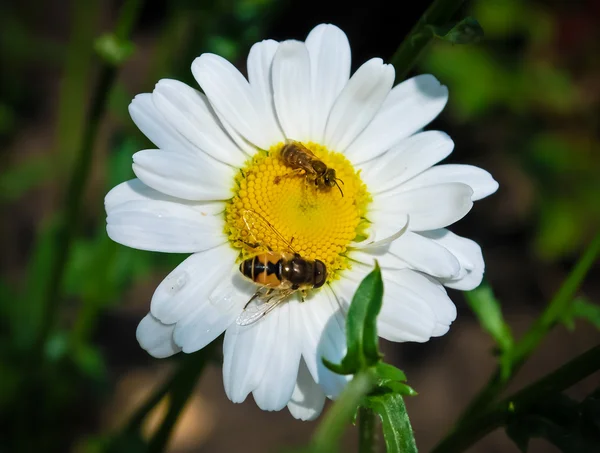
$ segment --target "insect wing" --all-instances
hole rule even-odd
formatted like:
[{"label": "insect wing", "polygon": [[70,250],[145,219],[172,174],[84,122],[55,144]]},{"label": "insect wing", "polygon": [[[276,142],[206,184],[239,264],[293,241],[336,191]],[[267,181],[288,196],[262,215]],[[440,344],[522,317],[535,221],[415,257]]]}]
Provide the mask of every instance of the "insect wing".
[{"label": "insect wing", "polygon": [[293,248],[290,242],[280,233],[260,214],[252,210],[244,210],[242,216],[247,232],[257,244],[261,244],[254,232],[263,229],[267,229],[273,232],[288,248],[291,252],[298,253]]},{"label": "insect wing", "polygon": [[253,324],[261,319],[283,302],[295,291],[291,290],[282,290],[269,292],[264,290],[264,288],[260,288],[250,300],[242,312],[236,320],[236,324],[243,326],[247,326]]}]

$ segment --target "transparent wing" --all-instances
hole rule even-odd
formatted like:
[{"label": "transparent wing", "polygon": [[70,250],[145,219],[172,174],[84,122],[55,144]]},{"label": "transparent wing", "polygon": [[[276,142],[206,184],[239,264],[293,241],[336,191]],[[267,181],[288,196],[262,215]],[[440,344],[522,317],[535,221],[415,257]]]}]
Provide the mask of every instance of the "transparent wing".
[{"label": "transparent wing", "polygon": [[275,308],[286,300],[295,290],[288,289],[282,290],[277,290],[262,288],[260,288],[252,297],[236,320],[236,324],[243,326],[247,326],[256,322],[265,316]]},{"label": "transparent wing", "polygon": [[293,248],[289,241],[271,225],[271,223],[260,214],[253,210],[243,210],[242,216],[248,235],[258,244],[262,243],[258,231],[267,229],[274,233],[293,253],[297,253]]},{"label": "transparent wing", "polygon": [[286,143],[295,145],[296,147],[300,148],[303,152],[307,154],[313,158],[318,160],[317,156],[308,148],[300,142],[294,140],[288,139],[287,138]]}]

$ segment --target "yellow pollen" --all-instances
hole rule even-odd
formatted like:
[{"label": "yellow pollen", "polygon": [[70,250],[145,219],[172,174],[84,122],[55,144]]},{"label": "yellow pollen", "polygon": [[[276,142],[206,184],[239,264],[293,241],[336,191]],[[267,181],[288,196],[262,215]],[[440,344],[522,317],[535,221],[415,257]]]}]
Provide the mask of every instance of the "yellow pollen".
[{"label": "yellow pollen", "polygon": [[[306,259],[323,261],[327,267],[328,281],[335,279],[339,271],[350,267],[349,261],[345,256],[349,243],[362,237],[367,226],[364,216],[371,197],[357,172],[342,154],[330,151],[321,145],[310,143],[302,143],[330,168],[335,169],[339,184],[343,192],[343,197],[337,187],[318,187],[301,172],[296,171],[285,165],[280,155],[283,143],[278,144],[265,151],[260,151],[248,161],[235,178],[235,196],[228,202],[225,212],[225,232],[229,237],[231,245],[240,251],[240,259],[245,259],[263,251],[296,252]],[[281,236],[259,223],[250,223],[244,220],[244,212],[255,212],[263,219]]]}]

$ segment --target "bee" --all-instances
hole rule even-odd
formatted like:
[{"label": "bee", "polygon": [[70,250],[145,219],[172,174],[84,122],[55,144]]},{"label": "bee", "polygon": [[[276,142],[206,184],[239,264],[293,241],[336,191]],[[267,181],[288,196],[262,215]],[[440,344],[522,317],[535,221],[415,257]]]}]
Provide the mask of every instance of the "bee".
[{"label": "bee", "polygon": [[[284,163],[296,171],[304,171],[307,181],[313,182],[317,188],[322,189],[337,186],[343,198],[343,192],[338,182],[339,181],[343,184],[342,180],[336,177],[336,173],[335,169],[327,167],[325,163],[317,158],[310,150],[301,143],[293,140],[288,139],[283,147],[281,151],[281,157]],[[274,183],[278,183],[280,178],[278,177]]]},{"label": "bee", "polygon": [[[294,250],[290,242],[285,239],[266,219],[256,212],[251,210],[246,210],[243,214],[243,220],[250,235],[255,236],[252,232],[259,228],[267,228],[276,234],[288,247],[290,251],[276,252],[271,250],[259,253],[254,256],[243,261],[238,268],[244,276],[260,286],[245,306],[243,311],[235,322],[242,327],[256,322],[286,300],[293,294],[300,290],[303,301],[306,296],[307,290],[323,286],[327,278],[327,272],[325,264],[319,260],[309,260],[302,257]],[[258,242],[254,244],[247,244],[254,248],[260,246]]]}]

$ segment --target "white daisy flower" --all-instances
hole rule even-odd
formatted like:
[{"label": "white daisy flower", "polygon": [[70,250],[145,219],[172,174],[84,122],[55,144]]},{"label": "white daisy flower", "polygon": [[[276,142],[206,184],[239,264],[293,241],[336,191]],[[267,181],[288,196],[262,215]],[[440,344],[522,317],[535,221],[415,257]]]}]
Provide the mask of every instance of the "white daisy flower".
[{"label": "white daisy flower", "polygon": [[[469,165],[434,165],[452,153],[454,143],[444,132],[421,130],[440,113],[447,101],[447,90],[431,75],[417,76],[392,88],[395,69],[377,58],[367,61],[350,77],[351,56],[347,36],[334,25],[322,24],[313,29],[304,42],[263,40],[252,47],[247,60],[248,80],[227,60],[213,54],[203,54],[192,63],[192,71],[204,94],[176,80],[160,80],[151,94],[139,94],[130,105],[130,114],[139,128],[158,148],[135,153],[133,168],[138,178],[118,185],[106,196],[107,232],[114,241],[137,249],[190,254],[154,291],[149,314],[140,323],[136,334],[140,345],[156,358],[197,351],[225,332],[223,376],[226,394],[234,402],[242,402],[250,393],[263,410],[280,410],[287,407],[294,417],[305,420],[319,416],[326,398],[336,398],[349,378],[332,373],[322,364],[322,356],[336,364],[345,354],[345,313],[359,282],[378,260],[383,270],[385,293],[378,326],[380,336],[391,341],[424,341],[446,333],[457,312],[444,287],[471,290],[480,284],[485,267],[479,245],[444,229],[466,215],[475,201],[494,193],[498,185],[488,172]],[[305,260],[321,260],[327,267],[327,284],[308,292],[306,301],[294,294],[257,322],[244,326],[236,321],[258,286],[240,273],[240,261],[257,254],[257,245],[239,241],[253,226],[244,221],[243,212],[256,212],[279,233],[258,226],[249,235],[260,239],[260,250],[281,250],[283,236]],[[301,172],[292,172],[279,155],[287,139],[300,142],[335,172],[340,188],[318,187]]]}]

